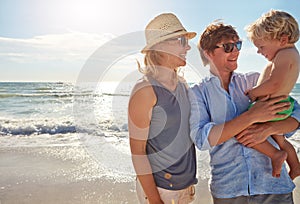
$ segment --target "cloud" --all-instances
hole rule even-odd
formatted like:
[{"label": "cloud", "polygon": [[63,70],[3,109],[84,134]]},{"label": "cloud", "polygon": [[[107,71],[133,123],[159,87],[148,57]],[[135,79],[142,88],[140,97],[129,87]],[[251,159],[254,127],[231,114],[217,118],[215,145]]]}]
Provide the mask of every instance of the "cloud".
[{"label": "cloud", "polygon": [[8,38],[0,37],[0,58],[20,63],[32,63],[40,61],[44,62],[53,61],[78,61],[85,60],[100,46],[106,42],[114,38],[113,34],[95,34],[76,32],[71,32],[67,33],[61,34],[56,34],[36,36],[32,38],[26,39],[22,39]]},{"label": "cloud", "polygon": [[109,80],[118,80],[124,78],[125,75],[133,70],[137,70],[136,58],[141,58],[141,54],[137,54],[144,43],[143,39],[140,35],[131,34],[120,36],[115,36],[111,34],[96,34],[77,32],[70,32],[62,34],[53,34],[36,36],[31,38],[25,39],[8,38],[0,37],[0,57],[1,63],[0,70],[2,74],[0,80],[9,81],[76,81],[76,79],[84,68],[90,62],[95,65],[94,69],[88,70],[93,77],[96,72],[103,71],[102,75]]}]

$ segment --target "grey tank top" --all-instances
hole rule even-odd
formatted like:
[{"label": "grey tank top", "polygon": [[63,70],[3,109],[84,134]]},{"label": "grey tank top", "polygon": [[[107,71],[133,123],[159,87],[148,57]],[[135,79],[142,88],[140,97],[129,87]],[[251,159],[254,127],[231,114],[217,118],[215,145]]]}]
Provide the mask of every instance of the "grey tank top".
[{"label": "grey tank top", "polygon": [[147,154],[151,165],[154,178],[157,186],[169,190],[181,190],[193,184],[197,183],[196,174],[196,154],[194,145],[190,138],[189,123],[190,109],[190,105],[187,92],[187,88],[184,83],[178,82],[177,86],[175,91],[170,91],[163,86],[153,78],[149,77],[149,79],[157,98],[157,102],[153,108],[151,121],[147,144],[146,147]]}]

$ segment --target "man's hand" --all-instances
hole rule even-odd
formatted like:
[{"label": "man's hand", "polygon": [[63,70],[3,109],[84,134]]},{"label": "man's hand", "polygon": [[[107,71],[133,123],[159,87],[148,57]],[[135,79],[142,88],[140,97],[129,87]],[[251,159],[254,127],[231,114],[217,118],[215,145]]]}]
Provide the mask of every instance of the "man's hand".
[{"label": "man's hand", "polygon": [[249,89],[245,91],[245,95],[246,95],[250,98],[251,102],[253,102],[257,100],[257,97],[252,94],[252,90],[250,89]]},{"label": "man's hand", "polygon": [[269,97],[267,96],[263,98],[255,102],[255,103],[248,111],[249,115],[249,119],[254,119],[254,123],[261,122],[267,122],[277,118],[281,118],[283,119],[287,117],[287,115],[285,114],[278,114],[278,112],[284,111],[289,109],[290,107],[290,102],[279,102],[282,100],[287,98],[287,96],[280,96],[269,99]]},{"label": "man's hand", "polygon": [[250,126],[237,135],[236,138],[239,142],[248,147],[252,147],[256,145],[261,143],[266,140],[268,136],[270,136],[272,132],[271,129],[271,125],[267,122],[268,123],[264,123],[254,124]]}]

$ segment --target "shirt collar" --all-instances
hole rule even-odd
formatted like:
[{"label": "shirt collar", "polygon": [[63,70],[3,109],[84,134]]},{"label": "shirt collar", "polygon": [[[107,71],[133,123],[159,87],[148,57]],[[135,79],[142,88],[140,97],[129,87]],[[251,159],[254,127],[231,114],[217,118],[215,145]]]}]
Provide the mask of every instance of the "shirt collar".
[{"label": "shirt collar", "polygon": [[[219,81],[219,78],[211,72],[208,73],[210,74],[209,77],[211,79],[218,79]],[[231,77],[230,82],[232,82],[234,78],[238,75],[236,72],[232,72],[232,73]]]}]

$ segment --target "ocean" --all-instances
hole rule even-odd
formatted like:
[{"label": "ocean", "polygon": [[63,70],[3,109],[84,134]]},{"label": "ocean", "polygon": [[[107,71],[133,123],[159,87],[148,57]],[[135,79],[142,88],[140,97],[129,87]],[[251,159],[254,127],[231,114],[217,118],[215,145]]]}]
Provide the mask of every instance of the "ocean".
[{"label": "ocean", "polygon": [[[44,148],[48,151],[53,147],[69,147],[74,147],[74,152],[59,151],[47,152],[61,159],[65,160],[77,158],[86,159],[82,156],[85,152],[92,158],[93,164],[98,171],[74,175],[77,180],[99,178],[103,177],[117,180],[119,182],[129,182],[134,181],[135,176],[131,160],[128,139],[127,109],[130,92],[133,85],[132,83],[103,82],[98,84],[85,84],[81,86],[76,86],[70,83],[36,82],[0,82],[0,138],[1,148]],[[198,177],[206,180],[209,176],[209,157],[207,153],[198,151]],[[296,133],[290,140],[295,147],[299,156],[300,148],[300,134]],[[300,84],[296,84],[291,95],[300,101]],[[78,147],[82,147],[82,153],[78,152]]]},{"label": "ocean", "polygon": [[[102,177],[114,179],[118,179],[118,182],[126,182],[134,180],[134,173],[132,165],[128,143],[127,112],[127,106],[131,87],[124,87],[118,88],[118,83],[111,82],[101,83],[96,86],[93,84],[87,84],[76,86],[70,83],[26,82],[0,82],[0,138],[1,148],[33,148],[44,149],[48,151],[52,148],[53,152],[46,152],[62,160],[86,159],[86,153],[93,161],[92,163],[98,171],[86,173],[76,175],[76,180],[85,179],[96,179]],[[69,152],[63,151],[63,147],[67,147]],[[73,147],[74,152],[70,151],[70,147]],[[61,147],[59,152],[56,147]],[[82,147],[79,152],[78,147]]]}]

